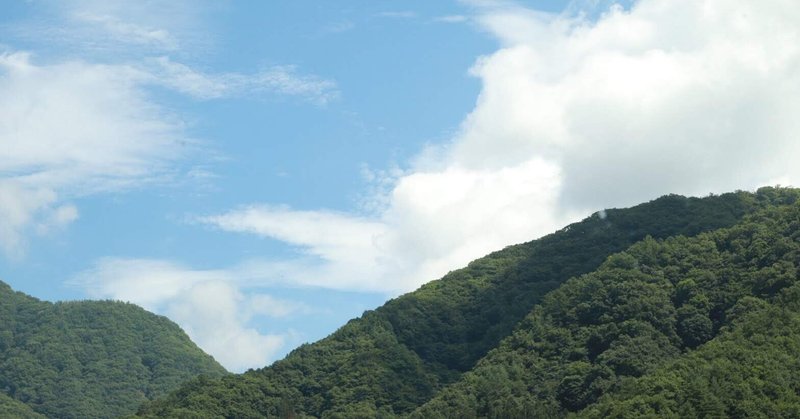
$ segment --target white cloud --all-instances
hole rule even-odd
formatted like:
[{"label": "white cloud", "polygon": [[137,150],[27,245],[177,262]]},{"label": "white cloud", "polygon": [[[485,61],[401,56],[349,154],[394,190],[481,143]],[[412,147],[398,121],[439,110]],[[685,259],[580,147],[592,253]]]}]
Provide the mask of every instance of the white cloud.
[{"label": "white cloud", "polygon": [[33,223],[34,218],[44,221],[51,218],[54,211],[53,205],[56,200],[55,192],[48,189],[27,189],[12,181],[0,179],[0,218],[4,222],[0,224],[0,246],[6,255],[15,258],[19,258],[23,255],[24,243],[24,230]]},{"label": "white cloud", "polygon": [[667,193],[700,194],[755,187],[778,179],[799,181],[800,85],[800,10],[793,0],[773,0],[756,3],[744,0],[643,0],[626,10],[616,5],[598,12],[599,2],[588,2],[592,10],[570,9],[570,15],[555,15],[527,10],[508,2],[472,1],[477,10],[476,21],[501,42],[501,49],[478,60],[471,72],[484,83],[476,105],[450,144],[424,150],[388,191],[372,198],[381,210],[371,217],[255,206],[201,219],[224,230],[256,234],[296,245],[307,255],[282,267],[286,281],[338,288],[380,289],[395,292],[409,290],[502,246],[531,239],[602,207],[631,205]]},{"label": "white cloud", "polygon": [[[99,64],[77,59],[42,65],[35,63],[29,52],[0,52],[0,192],[0,216],[7,220],[0,229],[0,249],[8,256],[19,258],[25,253],[26,235],[32,230],[44,235],[78,219],[78,208],[70,200],[97,193],[139,186],[166,176],[177,159],[183,156],[197,143],[186,136],[184,124],[179,117],[154,102],[147,89],[156,84],[203,100],[236,96],[289,95],[323,106],[339,95],[334,82],[311,75],[300,74],[292,66],[275,66],[251,75],[235,73],[206,74],[166,57],[135,60],[120,64]],[[114,12],[114,3],[76,2],[89,8],[78,13],[83,20],[89,19],[90,12]],[[162,32],[154,30],[141,35],[160,37]],[[117,20],[102,18],[102,22],[116,25]],[[122,25],[135,33],[136,27]]]},{"label": "white cloud", "polygon": [[631,204],[655,195],[670,192],[694,194],[753,187],[774,178],[789,177],[796,182],[798,171],[792,161],[798,156],[797,119],[789,116],[800,110],[800,78],[797,71],[800,48],[791,40],[799,35],[800,9],[792,2],[777,0],[754,4],[744,1],[677,1],[653,0],[639,2],[629,11],[611,7],[595,24],[575,19],[527,13],[516,10],[490,10],[480,21],[504,42],[504,48],[480,61],[472,71],[485,82],[477,107],[464,124],[464,134],[454,144],[454,159],[473,167],[505,167],[539,154],[559,164],[564,175],[563,205],[585,207]]},{"label": "white cloud", "polygon": [[77,275],[70,283],[84,289],[92,298],[105,298],[135,303],[151,311],[165,315],[181,326],[195,343],[231,371],[241,371],[270,364],[285,342],[287,336],[279,334],[265,334],[250,325],[259,316],[284,317],[297,313],[309,312],[309,308],[301,303],[284,300],[250,290],[244,291],[240,282],[243,277],[253,281],[255,272],[248,272],[242,268],[227,270],[199,270],[187,268],[172,262],[160,260],[109,258],[98,261],[92,268]]},{"label": "white cloud", "polygon": [[174,156],[179,149],[177,140],[182,132],[179,121],[163,117],[163,111],[150,102],[138,88],[137,81],[142,75],[131,67],[98,65],[75,61],[55,65],[39,66],[31,63],[29,55],[24,53],[0,54],[0,111],[4,117],[0,120],[0,140],[4,144],[0,156],[0,171],[23,182],[57,185],[69,185],[79,178],[97,178],[96,189],[154,172],[165,159],[157,156]]},{"label": "white cloud", "polygon": [[325,211],[295,211],[282,207],[257,206],[240,209],[222,215],[199,218],[201,222],[211,224],[227,231],[251,233],[280,240],[299,247],[307,256],[278,265],[266,263],[259,268],[265,277],[280,278],[284,282],[331,288],[395,292],[407,291],[479,256],[513,242],[524,241],[563,222],[568,217],[544,212],[556,204],[559,175],[556,167],[542,160],[534,160],[518,167],[489,172],[451,167],[439,172],[417,172],[400,178],[387,201],[391,203],[376,220]]},{"label": "white cloud", "polygon": [[[265,272],[260,277],[279,278],[284,282],[293,280],[305,285],[341,288],[357,288],[378,269],[383,261],[377,247],[378,243],[387,233],[386,227],[381,223],[347,215],[324,211],[293,211],[284,207],[257,206],[240,209],[227,214],[200,218],[201,222],[216,225],[225,230],[239,232],[251,232],[264,236],[270,236],[305,249],[308,256],[301,261],[276,264],[271,263],[261,264],[253,270]],[[377,289],[382,288],[375,284]]]},{"label": "white cloud", "polygon": [[36,228],[38,234],[43,235],[49,234],[51,230],[61,228],[66,226],[77,220],[79,216],[77,208],[74,204],[64,204],[52,209],[44,220]]},{"label": "white cloud", "polygon": [[64,200],[94,193],[138,185],[161,176],[169,163],[186,151],[186,142],[180,122],[149,101],[136,85],[141,73],[131,67],[98,65],[77,61],[42,66],[32,63],[29,54],[19,52],[0,54],[0,190],[0,215],[4,220],[0,233],[0,243],[6,254],[19,256],[23,253],[25,232],[31,227],[42,233],[54,227],[63,226],[78,218],[77,208]]}]

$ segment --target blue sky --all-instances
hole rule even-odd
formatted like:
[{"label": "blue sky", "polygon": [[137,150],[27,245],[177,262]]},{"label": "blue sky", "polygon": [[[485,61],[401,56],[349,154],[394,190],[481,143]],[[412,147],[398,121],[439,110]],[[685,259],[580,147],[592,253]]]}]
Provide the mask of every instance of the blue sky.
[{"label": "blue sky", "polygon": [[9,2],[0,13],[0,212],[0,278],[16,289],[46,300],[109,298],[134,302],[179,322],[196,342],[234,372],[270,363],[301,343],[325,337],[345,321],[491,251],[540,236],[604,207],[631,205],[667,193],[701,194],[797,182],[798,89],[798,5],[776,0],[757,6],[743,0],[542,1],[379,1],[321,2],[145,1],[30,1]]},{"label": "blue sky", "polygon": [[[437,10],[419,9],[420,17],[389,16],[391,3],[367,1],[345,10],[322,2],[259,2],[242,7],[235,4],[192,4],[191,8],[206,8],[186,26],[174,30],[190,39],[185,49],[163,51],[121,41],[97,51],[87,45],[93,41],[80,37],[63,45],[37,33],[40,26],[60,28],[70,25],[69,15],[95,5],[76,2],[62,10],[47,2],[17,2],[14,9],[4,11],[4,36],[7,51],[30,51],[32,63],[41,64],[79,59],[89,63],[122,64],[165,57],[211,73],[254,74],[267,67],[293,67],[293,75],[331,84],[323,92],[332,96],[328,103],[317,103],[313,93],[296,95],[273,92],[244,93],[221,98],[199,99],[157,86],[146,86],[151,101],[178,118],[186,137],[200,143],[170,167],[170,179],[155,185],[81,197],[80,220],[55,236],[28,237],[26,255],[7,277],[34,266],[33,261],[41,254],[40,274],[29,273],[21,288],[46,298],[58,298],[66,292],[80,298],[80,290],[52,288],[52,277],[63,276],[66,265],[76,271],[99,251],[142,257],[170,257],[212,268],[238,255],[267,250],[278,255],[290,250],[259,239],[219,234],[186,221],[192,216],[218,212],[246,203],[266,201],[313,209],[320,206],[345,211],[357,207],[367,185],[362,172],[366,166],[381,169],[404,162],[426,143],[446,140],[472,106],[480,84],[466,72],[477,55],[491,51],[493,41],[466,26],[434,22],[435,18],[464,9],[458,3]],[[210,240],[216,244],[198,247],[192,243]],[[98,28],[88,35],[104,36]]]}]

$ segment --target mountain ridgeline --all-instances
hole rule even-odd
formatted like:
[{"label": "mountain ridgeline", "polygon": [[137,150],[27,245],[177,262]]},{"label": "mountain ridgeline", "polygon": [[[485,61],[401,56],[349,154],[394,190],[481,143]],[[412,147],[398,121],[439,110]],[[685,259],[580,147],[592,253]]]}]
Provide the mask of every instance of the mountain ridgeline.
[{"label": "mountain ridgeline", "polygon": [[557,417],[575,415],[590,417],[655,415],[676,417],[697,416],[749,416],[760,409],[770,417],[800,416],[800,363],[795,355],[800,348],[800,288],[798,284],[800,209],[798,189],[764,188],[755,193],[739,192],[697,199],[671,195],[631,208],[606,210],[540,239],[495,252],[353,320],[322,341],[300,347],[271,366],[230,377],[193,379],[162,399],[144,404],[137,414],[146,417],[454,417]]},{"label": "mountain ridgeline", "polygon": [[228,373],[219,364],[199,349],[178,326],[164,317],[152,314],[132,304],[107,301],[89,301],[52,303],[41,301],[11,289],[7,284],[0,282],[0,417],[7,418],[106,418],[134,413],[143,402],[163,395],[199,374],[216,378]]}]

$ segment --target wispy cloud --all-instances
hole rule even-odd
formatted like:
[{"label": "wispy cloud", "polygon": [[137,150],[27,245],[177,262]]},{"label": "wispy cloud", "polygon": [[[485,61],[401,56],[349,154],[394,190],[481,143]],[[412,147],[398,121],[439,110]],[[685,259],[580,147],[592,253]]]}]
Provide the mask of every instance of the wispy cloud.
[{"label": "wispy cloud", "polygon": [[166,315],[181,326],[196,343],[229,370],[239,372],[249,368],[261,367],[275,360],[275,356],[285,344],[289,334],[273,334],[260,332],[253,324],[258,317],[276,318],[311,312],[310,308],[302,303],[276,298],[270,295],[249,289],[245,291],[242,286],[242,275],[252,280],[253,272],[243,268],[228,270],[202,270],[192,269],[170,261],[146,259],[107,258],[97,261],[94,266],[74,277],[69,283],[85,290],[92,297],[128,301],[142,306],[154,312]]},{"label": "wispy cloud", "polygon": [[276,95],[295,96],[317,104],[324,105],[337,98],[339,93],[335,82],[312,75],[299,74],[295,66],[274,66],[253,74],[227,73],[209,74],[198,71],[186,65],[173,61],[168,56],[151,59],[145,68],[153,82],[200,99],[215,99],[233,96],[245,96]]},{"label": "wispy cloud", "polygon": [[7,42],[24,41],[27,47],[47,51],[58,56],[78,54],[85,59],[95,56],[106,58],[132,58],[143,54],[176,53],[185,56],[201,54],[214,48],[214,35],[208,31],[208,22],[213,12],[223,6],[212,1],[156,0],[142,2],[82,0],[66,0],[58,2],[46,1],[27,3],[33,16],[24,20],[8,22],[0,27]]},{"label": "wispy cloud", "polygon": [[386,11],[375,14],[379,17],[390,18],[408,19],[417,17],[417,13],[413,11],[409,11]]},{"label": "wispy cloud", "polygon": [[467,16],[463,15],[445,15],[447,16],[443,16],[437,17],[433,19],[435,22],[450,23],[460,23],[468,21],[469,19]]},{"label": "wispy cloud", "polygon": [[188,137],[182,115],[158,103],[150,93],[156,85],[202,100],[234,98],[293,97],[317,105],[326,105],[340,95],[335,81],[302,72],[293,66],[271,66],[249,74],[230,72],[208,73],[170,57],[191,57],[196,38],[203,33],[204,14],[215,7],[209,2],[163,1],[142,2],[70,0],[63,2],[31,3],[41,18],[4,25],[0,30],[14,40],[24,38],[35,52],[10,50],[0,53],[0,167],[0,216],[6,220],[0,228],[0,247],[7,256],[23,256],[27,235],[53,232],[79,218],[78,208],[73,201],[87,195],[138,187],[174,174],[176,163],[195,151],[198,142]]},{"label": "wispy cloud", "polygon": [[111,39],[116,42],[122,44],[136,44],[169,51],[177,50],[179,46],[177,39],[166,29],[143,26],[122,20],[118,17],[110,15],[97,15],[86,12],[77,12],[72,15],[73,20],[92,26],[99,26],[98,29],[106,35],[106,39]]},{"label": "wispy cloud", "polygon": [[[380,268],[382,254],[376,251],[375,246],[387,233],[386,226],[379,222],[373,222],[366,219],[328,211],[294,211],[285,207],[254,206],[244,208],[225,214],[198,218],[199,222],[216,226],[227,231],[257,234],[263,236],[276,238],[303,249],[305,256],[294,261],[251,263],[250,276],[274,278],[296,284],[346,289],[385,290],[384,285],[379,282],[368,282],[379,278],[371,274]],[[257,276],[252,272],[261,272]]]},{"label": "wispy cloud", "polygon": [[201,99],[215,99],[239,96],[291,96],[319,105],[325,105],[339,96],[335,83],[315,76],[298,74],[293,66],[272,67],[252,75],[231,73],[205,74],[165,57],[150,60],[140,64],[95,64],[78,60],[49,65],[37,65],[26,51],[0,54],[0,111],[4,116],[0,121],[0,186],[5,198],[0,201],[0,213],[6,221],[0,231],[0,246],[6,254],[18,257],[24,253],[26,231],[44,233],[77,219],[78,215],[67,217],[66,207],[76,213],[76,207],[67,201],[86,195],[137,187],[158,179],[172,170],[171,165],[194,150],[197,142],[187,137],[184,124],[176,115],[152,101],[147,93],[148,86],[155,84]]},{"label": "wispy cloud", "polygon": [[30,229],[40,235],[45,235],[52,230],[62,228],[78,218],[77,210],[73,204],[59,202],[57,194],[51,189],[45,188],[29,188],[13,180],[0,179],[0,217],[4,220],[0,227],[0,247],[7,256],[18,259],[23,256],[25,249],[25,233]]},{"label": "wispy cloud", "polygon": [[188,152],[192,141],[186,138],[181,122],[148,100],[137,86],[141,74],[131,67],[98,65],[75,61],[52,65],[37,65],[32,62],[29,54],[18,52],[0,55],[0,143],[0,184],[4,197],[0,202],[0,215],[5,220],[0,231],[0,244],[7,254],[19,255],[23,252],[25,232],[32,228],[40,232],[48,231],[50,225],[64,226],[78,217],[77,210],[68,200],[89,194],[138,186],[162,176],[169,164]]},{"label": "wispy cloud", "polygon": [[350,20],[345,20],[341,21],[335,22],[325,25],[322,29],[322,33],[341,33],[349,31],[355,28],[356,24]]}]

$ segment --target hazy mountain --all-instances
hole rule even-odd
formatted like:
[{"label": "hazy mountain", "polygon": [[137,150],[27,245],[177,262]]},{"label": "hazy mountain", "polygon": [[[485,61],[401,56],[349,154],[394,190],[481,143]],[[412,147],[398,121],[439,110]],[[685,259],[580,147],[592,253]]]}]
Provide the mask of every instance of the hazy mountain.
[{"label": "hazy mountain", "polygon": [[49,417],[68,418],[110,417],[133,413],[142,402],[162,395],[176,388],[183,382],[200,374],[217,377],[227,374],[220,365],[197,347],[179,327],[164,317],[155,315],[131,304],[106,301],[90,301],[53,303],[41,301],[11,289],[7,284],[0,282],[0,417],[34,417],[33,411]]},{"label": "hazy mountain", "polygon": [[[698,403],[675,399],[668,408],[657,389],[662,375],[691,368],[722,349],[749,342],[743,328],[769,314],[759,310],[778,310],[789,328],[793,323],[791,301],[797,261],[795,228],[797,190],[765,188],[754,194],[740,192],[698,199],[671,195],[631,208],[602,211],[544,238],[495,252],[358,318],[319,342],[303,346],[270,367],[220,379],[195,379],[165,398],[143,406],[141,416],[316,417],[387,417],[410,414],[421,417],[523,417],[535,413],[559,415],[580,411],[590,416],[608,414],[626,403],[641,409],[679,415],[701,412],[708,399],[712,410],[730,399],[711,373],[693,385],[709,387]],[[636,392],[631,380],[649,380],[653,395]],[[765,340],[764,346],[788,353],[795,341],[782,343]],[[766,389],[747,400],[758,404],[758,394],[773,394]],[[671,385],[681,385],[681,377],[670,376]],[[754,365],[753,369],[774,368],[773,364]],[[744,370],[736,377],[751,378]],[[794,331],[784,331],[791,341]]]}]

